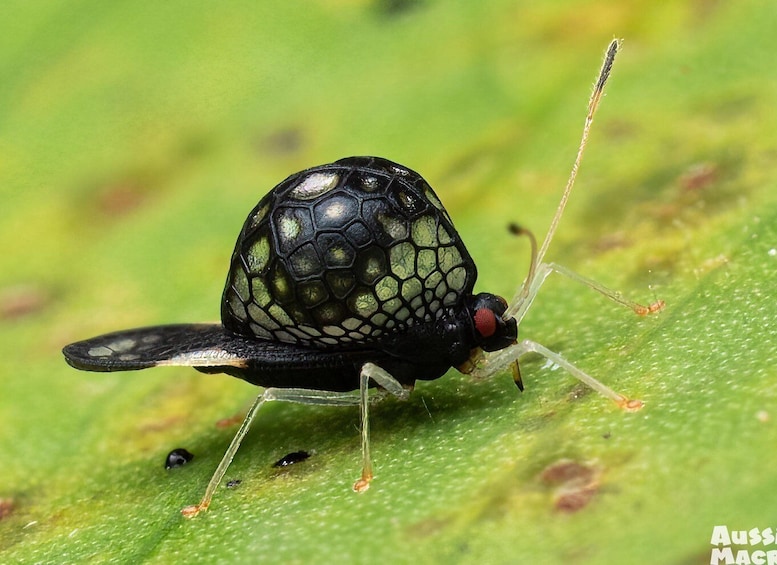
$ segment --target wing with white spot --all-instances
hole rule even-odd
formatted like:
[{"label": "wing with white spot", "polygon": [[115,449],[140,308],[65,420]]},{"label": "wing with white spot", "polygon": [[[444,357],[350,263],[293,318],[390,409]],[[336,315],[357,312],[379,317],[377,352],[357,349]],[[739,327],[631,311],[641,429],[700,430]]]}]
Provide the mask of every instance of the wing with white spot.
[{"label": "wing with white spot", "polygon": [[62,350],[67,362],[76,369],[102,372],[136,370],[159,366],[226,367],[244,368],[247,362],[245,349],[227,333],[221,324],[180,324],[148,327],[110,333],[68,345]]}]

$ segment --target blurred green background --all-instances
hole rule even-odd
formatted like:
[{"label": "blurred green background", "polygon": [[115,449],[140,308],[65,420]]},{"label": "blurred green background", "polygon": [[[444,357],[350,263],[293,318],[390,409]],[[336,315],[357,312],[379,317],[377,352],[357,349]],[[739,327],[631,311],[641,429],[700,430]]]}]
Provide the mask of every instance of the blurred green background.
[{"label": "blurred green background", "polygon": [[[777,5],[767,1],[526,1],[342,0],[327,2],[58,2],[5,0],[0,12],[0,563],[158,562],[639,563],[709,563],[713,525],[743,529],[775,527],[777,379],[777,142]],[[575,152],[589,92],[604,49],[613,36],[625,39],[569,208],[548,257],[641,301],[667,300],[664,313],[640,319],[571,281],[550,279],[520,330],[614,387],[646,402],[645,410],[627,415],[540,361],[528,359],[523,368],[526,392],[519,396],[508,375],[477,383],[454,372],[441,380],[420,384],[408,403],[387,400],[371,412],[376,480],[363,496],[350,491],[360,465],[357,410],[275,405],[262,411],[226,478],[243,480],[235,489],[220,488],[210,512],[189,522],[179,516],[181,506],[196,502],[237,426],[221,420],[243,412],[257,390],[234,379],[175,368],[124,374],[81,374],[65,365],[59,350],[67,342],[134,325],[215,320],[230,253],[245,215],[268,189],[296,170],[355,154],[383,155],[419,171],[436,188],[480,268],[479,289],[510,296],[526,272],[528,245],[509,236],[503,226],[517,220],[542,235],[553,213]],[[194,462],[170,473],[162,468],[167,452],[178,446],[194,452]],[[280,471],[271,466],[281,455],[301,449],[315,453],[309,460]]]}]

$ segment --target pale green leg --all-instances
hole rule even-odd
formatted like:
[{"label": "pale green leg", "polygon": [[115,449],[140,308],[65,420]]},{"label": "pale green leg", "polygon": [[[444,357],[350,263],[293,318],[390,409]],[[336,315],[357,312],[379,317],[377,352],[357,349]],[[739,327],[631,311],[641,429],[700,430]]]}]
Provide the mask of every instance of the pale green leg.
[{"label": "pale green leg", "polygon": [[[368,391],[369,380],[371,379],[388,392],[402,399],[406,399],[410,395],[408,391],[386,371],[372,363],[365,363],[362,367],[360,375],[360,391],[358,395],[351,392],[336,392],[294,388],[267,388],[256,399],[248,411],[245,418],[208,484],[204,495],[199,504],[185,507],[181,511],[185,517],[190,518],[208,509],[213,495],[224,476],[260,407],[267,401],[277,401],[311,405],[346,406],[361,406],[363,466],[362,477],[356,484],[363,483],[367,477],[365,485],[358,489],[354,484],[354,489],[360,492],[367,489],[372,475],[372,468],[369,454]],[[380,394],[375,399],[383,398]]]},{"label": "pale green leg", "polygon": [[625,396],[616,392],[563,358],[561,355],[531,340],[524,340],[512,346],[496,352],[486,354],[485,365],[475,370],[473,374],[478,377],[488,377],[500,371],[509,365],[517,367],[517,363],[520,357],[527,353],[536,353],[562,368],[579,380],[599,393],[615,402],[620,407],[630,411],[637,411],[644,405],[641,401],[634,399],[629,399]]},{"label": "pale green leg", "polygon": [[633,310],[637,315],[648,315],[659,311],[664,307],[664,302],[660,300],[646,306],[632,301],[624,297],[620,292],[608,288],[594,280],[583,276],[561,265],[554,263],[543,263],[538,266],[534,277],[528,289],[524,292],[520,292],[514,299],[507,310],[506,315],[515,317],[519,325],[538,293],[543,283],[551,273],[556,272],[593,289],[612,301]]},{"label": "pale green leg", "polygon": [[370,378],[388,393],[405,401],[409,396],[409,390],[405,388],[386,371],[373,363],[365,363],[362,367],[360,378],[360,403],[362,435],[362,451],[363,461],[361,478],[353,486],[354,491],[363,492],[367,490],[373,477],[369,443],[369,410],[368,387]]}]

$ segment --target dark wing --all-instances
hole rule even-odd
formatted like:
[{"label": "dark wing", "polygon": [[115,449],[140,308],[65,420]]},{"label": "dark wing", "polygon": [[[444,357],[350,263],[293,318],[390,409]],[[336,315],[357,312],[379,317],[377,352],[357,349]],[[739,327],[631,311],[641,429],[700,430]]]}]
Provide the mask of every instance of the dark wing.
[{"label": "dark wing", "polygon": [[222,324],[187,324],[155,326],[115,332],[70,344],[62,350],[69,365],[81,370],[102,372],[136,370],[158,366],[225,367],[245,368],[247,363],[245,347],[241,347],[243,340],[236,340],[226,332]]},{"label": "dark wing", "polygon": [[110,333],[68,345],[63,350],[67,363],[80,370],[104,372],[138,370],[159,366],[189,366],[206,373],[225,373],[259,386],[309,388],[332,391],[348,391],[359,389],[359,369],[364,362],[371,361],[389,370],[402,382],[413,383],[416,377],[411,365],[377,350],[363,349],[331,351],[237,335],[216,323],[155,326]]}]

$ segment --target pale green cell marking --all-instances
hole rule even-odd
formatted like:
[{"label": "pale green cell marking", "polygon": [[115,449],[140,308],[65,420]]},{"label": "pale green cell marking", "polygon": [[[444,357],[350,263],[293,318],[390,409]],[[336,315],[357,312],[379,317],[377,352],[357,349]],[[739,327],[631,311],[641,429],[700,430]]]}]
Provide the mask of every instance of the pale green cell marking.
[{"label": "pale green cell marking", "polygon": [[298,287],[298,291],[303,302],[311,305],[316,304],[322,301],[326,298],[326,292],[322,286],[312,284],[308,284],[303,287]]},{"label": "pale green cell marking", "polygon": [[257,273],[265,269],[269,260],[270,250],[269,241],[267,237],[261,237],[250,247],[247,258],[249,267],[253,273]]},{"label": "pale green cell marking", "polygon": [[242,321],[246,321],[247,317],[244,305],[243,303],[235,293],[234,291],[228,292],[228,296],[227,300],[230,310],[235,317]]},{"label": "pale green cell marking", "polygon": [[255,323],[250,323],[250,328],[254,335],[260,337],[269,339],[273,336],[268,330],[261,326]]},{"label": "pale green cell marking", "polygon": [[[410,307],[415,310],[420,309],[423,304],[423,297],[419,296],[416,296],[410,303]],[[418,314],[417,310],[415,314]]]},{"label": "pale green cell marking", "polygon": [[292,309],[290,313],[294,321],[295,325],[302,324],[307,318],[305,310],[296,304],[291,306]]},{"label": "pale green cell marking", "polygon": [[268,310],[269,314],[283,326],[291,326],[294,324],[291,318],[286,312],[286,311],[276,304],[273,304]]},{"label": "pale green cell marking", "polygon": [[319,306],[317,310],[319,317],[327,321],[336,322],[339,315],[338,309],[334,305],[330,303],[326,303],[325,305]]},{"label": "pale green cell marking", "polygon": [[430,216],[424,216],[414,221],[411,227],[412,240],[420,247],[433,247],[437,246],[437,232],[434,219]]},{"label": "pale green cell marking", "polygon": [[378,301],[372,293],[364,294],[356,299],[356,310],[363,316],[370,316],[378,311]]},{"label": "pale green cell marking", "polygon": [[410,317],[410,311],[405,307],[404,307],[400,309],[400,310],[396,312],[395,317],[399,320],[404,322],[405,321]]},{"label": "pale green cell marking", "polygon": [[442,280],[444,275],[439,271],[435,271],[425,280],[425,284],[426,288],[436,288]]},{"label": "pale green cell marking", "polygon": [[412,244],[408,242],[403,242],[392,247],[389,253],[390,266],[393,273],[400,279],[407,279],[415,274],[415,250]]},{"label": "pale green cell marking", "polygon": [[337,266],[348,265],[350,262],[350,257],[346,250],[338,246],[329,248],[326,252],[327,258],[327,262],[331,265],[339,265]]},{"label": "pale green cell marking", "polygon": [[340,274],[330,271],[327,275],[326,279],[330,286],[333,293],[337,296],[341,298],[345,296],[350,291],[354,284],[354,279],[352,274],[348,273]]},{"label": "pale green cell marking", "polygon": [[376,326],[380,326],[380,327],[384,326],[388,318],[385,314],[379,313],[372,317],[370,321]]},{"label": "pale green cell marking", "polygon": [[124,338],[117,341],[111,343],[106,346],[117,353],[122,353],[128,351],[132,349],[136,346],[136,340],[131,338]]},{"label": "pale green cell marking", "polygon": [[441,223],[438,227],[438,239],[440,244],[445,245],[450,244],[453,240],[451,236],[444,226]]},{"label": "pale green cell marking", "polygon": [[312,260],[312,258],[302,255],[292,257],[295,271],[303,276],[306,276],[315,273],[318,267],[317,263]]},{"label": "pale green cell marking", "polygon": [[263,280],[257,277],[253,279],[251,284],[254,301],[257,304],[261,307],[266,307],[271,301],[271,296]]},{"label": "pale green cell marking", "polygon": [[384,273],[383,262],[378,258],[371,255],[363,266],[362,278],[366,281],[373,281],[379,277]]},{"label": "pale green cell marking", "polygon": [[289,193],[291,197],[300,200],[311,200],[324,194],[337,186],[339,179],[339,174],[332,172],[317,172],[309,175],[304,179]]},{"label": "pale green cell marking", "polygon": [[415,206],[416,202],[416,198],[413,194],[409,194],[405,191],[402,191],[398,194],[400,202],[404,208],[408,210],[412,210]]},{"label": "pale green cell marking", "polygon": [[448,288],[446,283],[444,282],[439,282],[441,283],[437,285],[435,289],[435,296],[440,299],[442,299],[444,295],[448,292]]},{"label": "pale green cell marking", "polygon": [[337,337],[342,336],[346,333],[341,327],[328,325],[322,328],[324,334]]},{"label": "pale green cell marking", "polygon": [[110,349],[104,346],[100,346],[96,347],[88,349],[88,355],[92,357],[105,357],[110,356],[114,353]]},{"label": "pale green cell marking", "polygon": [[420,297],[422,290],[422,286],[420,280],[416,278],[412,278],[402,283],[402,296],[405,301],[409,302],[415,298]]},{"label": "pale green cell marking", "polygon": [[272,330],[280,328],[280,324],[268,316],[267,312],[253,303],[252,303],[247,306],[248,313],[253,321],[267,329]]},{"label": "pale green cell marking", "polygon": [[399,298],[394,298],[382,304],[382,310],[386,312],[390,315],[394,314],[400,307],[402,303]]},{"label": "pale green cell marking", "polygon": [[362,179],[362,189],[367,192],[372,192],[376,190],[378,186],[378,179],[372,176],[367,176]]},{"label": "pale green cell marking", "polygon": [[346,211],[347,209],[343,202],[335,200],[336,201],[329,202],[324,209],[324,216],[333,223],[338,222],[345,222],[346,218]]},{"label": "pale green cell marking", "polygon": [[305,341],[310,341],[310,336],[306,334],[296,327],[287,327],[286,330],[300,340]]},{"label": "pale green cell marking", "polygon": [[405,239],[407,236],[407,227],[405,222],[393,216],[389,216],[381,213],[377,215],[377,219],[385,233],[386,233],[394,239],[396,240]]},{"label": "pale green cell marking", "polygon": [[259,225],[266,217],[269,210],[269,205],[266,204],[259,209],[255,214],[252,219],[251,223],[252,227]]},{"label": "pale green cell marking", "polygon": [[466,270],[462,267],[457,267],[448,274],[446,278],[448,285],[452,290],[457,291],[461,291],[465,287],[466,281]]},{"label": "pale green cell marking", "polygon": [[238,266],[233,273],[232,282],[232,286],[239,296],[241,301],[245,303],[249,301],[250,297],[248,282],[246,274],[240,266]]},{"label": "pale green cell marking", "polygon": [[438,249],[438,259],[441,271],[448,272],[458,265],[462,264],[462,258],[457,248],[453,246],[449,246],[447,247],[442,247]]},{"label": "pale green cell marking", "polygon": [[278,224],[279,237],[285,241],[293,241],[298,237],[302,229],[299,219],[290,215],[284,215],[280,217]]},{"label": "pale green cell marking", "polygon": [[319,337],[323,334],[317,329],[311,326],[305,325],[301,325],[300,324],[299,329],[308,335],[312,337]]},{"label": "pale green cell marking", "polygon": [[297,343],[298,339],[297,341],[293,335],[286,331],[281,330],[274,332],[275,338],[279,341],[290,343]]},{"label": "pale green cell marking", "polygon": [[287,295],[290,291],[289,287],[288,282],[281,272],[277,271],[275,276],[272,282],[273,284],[276,296],[282,297]]},{"label": "pale green cell marking", "polygon": [[354,296],[353,301],[354,308],[357,313],[362,316],[367,317],[371,315],[377,311],[378,305],[376,297],[370,291],[361,291]]},{"label": "pale green cell marking", "polygon": [[355,330],[360,326],[362,322],[355,318],[348,318],[341,323],[343,327],[348,330]]},{"label": "pale green cell marking", "polygon": [[380,301],[386,301],[396,296],[398,289],[398,283],[396,279],[391,276],[385,276],[378,281],[375,285],[375,293]]},{"label": "pale green cell marking", "polygon": [[437,268],[437,257],[435,251],[432,249],[423,249],[419,251],[417,258],[417,272],[420,277],[425,279],[428,276]]},{"label": "pale green cell marking", "polygon": [[437,209],[444,210],[443,205],[434,193],[427,186],[424,190],[426,198],[434,205]]}]

